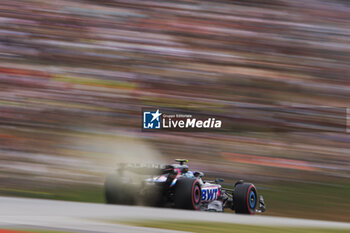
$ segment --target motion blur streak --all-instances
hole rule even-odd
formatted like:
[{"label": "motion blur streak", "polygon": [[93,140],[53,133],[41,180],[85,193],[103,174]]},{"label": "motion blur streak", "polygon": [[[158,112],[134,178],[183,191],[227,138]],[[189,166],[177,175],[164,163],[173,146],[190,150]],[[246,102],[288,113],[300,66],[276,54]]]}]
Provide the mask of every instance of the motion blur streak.
[{"label": "motion blur streak", "polygon": [[[102,189],[105,176],[113,170],[119,162],[159,163],[177,158],[188,158],[195,169],[201,170],[207,175],[223,176],[227,182],[243,179],[256,183],[266,199],[269,210],[266,214],[350,221],[350,156],[350,136],[346,132],[346,108],[349,104],[350,20],[350,2],[345,0],[310,0],[306,1],[284,0],[181,0],[177,1],[119,0],[54,0],[1,0],[0,7],[0,194],[99,202],[103,201]],[[224,120],[222,132],[157,132],[145,133],[141,131],[141,111],[143,107],[198,114],[212,114]],[[268,110],[272,105],[291,110],[277,115]],[[305,111],[320,106],[327,109]],[[236,110],[246,107],[260,110]],[[279,127],[270,129],[271,122]]]}]

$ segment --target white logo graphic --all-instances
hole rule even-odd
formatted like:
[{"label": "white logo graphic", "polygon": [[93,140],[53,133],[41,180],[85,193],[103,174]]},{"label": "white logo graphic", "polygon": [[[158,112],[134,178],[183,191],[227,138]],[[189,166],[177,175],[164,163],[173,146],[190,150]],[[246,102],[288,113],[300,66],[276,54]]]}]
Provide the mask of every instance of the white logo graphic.
[{"label": "white logo graphic", "polygon": [[143,128],[146,129],[160,129],[161,127],[160,115],[161,117],[162,113],[159,112],[159,110],[158,108],[156,112],[147,111],[143,112]]}]

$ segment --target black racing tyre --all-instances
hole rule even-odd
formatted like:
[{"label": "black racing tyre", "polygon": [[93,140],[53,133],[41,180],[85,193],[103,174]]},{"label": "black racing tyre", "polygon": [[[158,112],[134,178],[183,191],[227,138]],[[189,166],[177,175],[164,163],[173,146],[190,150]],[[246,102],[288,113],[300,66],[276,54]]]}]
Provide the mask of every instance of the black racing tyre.
[{"label": "black racing tyre", "polygon": [[135,204],[134,191],[131,185],[122,183],[120,178],[119,175],[115,174],[110,174],[112,175],[107,176],[105,183],[105,195],[106,203],[109,204],[120,204],[131,205]]},{"label": "black racing tyre", "polygon": [[199,181],[196,179],[188,178],[184,178],[178,180],[175,187],[175,198],[174,200],[175,208],[184,209],[188,209],[197,210],[200,208],[201,200],[201,189]]},{"label": "black racing tyre", "polygon": [[256,189],[254,185],[250,183],[243,183],[241,184],[237,184],[234,189],[233,194],[233,206],[236,213],[241,214],[255,214],[258,203],[258,198]]}]

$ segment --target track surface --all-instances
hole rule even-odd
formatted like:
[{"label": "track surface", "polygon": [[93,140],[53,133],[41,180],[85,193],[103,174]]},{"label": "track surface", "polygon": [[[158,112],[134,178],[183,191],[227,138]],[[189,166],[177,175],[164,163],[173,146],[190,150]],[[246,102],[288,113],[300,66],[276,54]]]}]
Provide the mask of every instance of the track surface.
[{"label": "track surface", "polygon": [[250,224],[274,226],[290,226],[330,228],[337,228],[350,229],[350,223],[298,219],[263,216],[245,216],[226,213],[216,213],[156,208],[133,206],[125,206],[98,204],[46,200],[25,198],[16,198],[0,197],[0,228],[13,227],[17,228],[52,229],[64,230],[76,232],[123,232],[127,233],[134,232],[141,232],[145,233],[150,232],[179,232],[177,231],[136,227],[107,223],[106,220],[120,221],[127,220],[179,220],[208,221],[244,224]]}]

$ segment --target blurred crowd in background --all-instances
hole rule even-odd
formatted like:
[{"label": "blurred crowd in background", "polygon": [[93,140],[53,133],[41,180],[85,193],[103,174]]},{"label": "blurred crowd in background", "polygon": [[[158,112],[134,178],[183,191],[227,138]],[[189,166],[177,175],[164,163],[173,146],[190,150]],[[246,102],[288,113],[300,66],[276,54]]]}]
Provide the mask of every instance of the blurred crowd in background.
[{"label": "blurred crowd in background", "polygon": [[[283,0],[220,0],[216,1],[194,0],[167,1],[163,0],[80,0],[73,1],[57,0],[1,0],[0,8],[0,191],[36,190],[70,184],[102,185],[105,175],[113,170],[118,162],[125,157],[145,162],[171,162],[173,158],[188,158],[193,167],[209,174],[266,182],[293,180],[303,182],[348,182],[350,177],[350,136],[346,131],[346,109],[350,99],[349,82],[350,60],[350,9],[348,0],[309,0],[305,1]],[[146,133],[141,131],[141,111],[144,107],[202,114],[213,114],[228,121],[220,132],[158,132]],[[282,121],[278,116],[269,114],[269,107],[293,109],[293,116],[285,115]],[[270,129],[276,122],[287,130]],[[246,125],[245,130],[237,130],[243,121]]]}]

